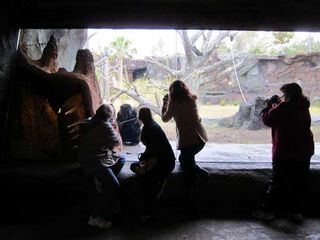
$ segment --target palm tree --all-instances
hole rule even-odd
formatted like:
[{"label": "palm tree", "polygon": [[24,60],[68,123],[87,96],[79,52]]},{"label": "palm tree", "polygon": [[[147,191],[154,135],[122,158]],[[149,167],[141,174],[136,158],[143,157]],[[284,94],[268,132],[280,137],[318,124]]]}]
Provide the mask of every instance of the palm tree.
[{"label": "palm tree", "polygon": [[[125,68],[125,64],[124,63],[125,59],[131,59],[133,54],[137,52],[135,48],[131,48],[131,41],[122,37],[117,37],[116,40],[112,41],[110,45],[110,58],[109,58],[114,64],[117,70],[117,74],[116,79],[117,77],[118,82],[122,82],[123,80],[128,80],[127,72]],[[123,75],[125,72],[125,79],[124,79]]]}]

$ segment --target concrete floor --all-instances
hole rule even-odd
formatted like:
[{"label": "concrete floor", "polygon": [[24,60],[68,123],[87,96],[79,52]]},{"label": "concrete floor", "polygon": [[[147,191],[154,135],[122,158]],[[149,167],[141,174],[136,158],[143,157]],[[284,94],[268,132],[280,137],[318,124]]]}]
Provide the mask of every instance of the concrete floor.
[{"label": "concrete floor", "polygon": [[185,220],[169,217],[148,225],[143,226],[134,224],[122,226],[114,226],[112,229],[103,231],[89,228],[84,221],[68,221],[68,219],[63,219],[57,220],[48,224],[4,224],[0,225],[0,239],[5,240],[33,240],[40,239],[44,240],[49,239],[88,239],[97,240],[101,239],[108,240],[142,240],[146,239],[151,240],[195,240],[199,239],[208,240],[234,240],[254,240],[275,239],[279,240],[292,239],[301,239],[316,240],[320,239],[320,219],[306,219],[302,225],[296,225],[285,219],[280,219],[268,224],[263,223],[255,220],[247,219],[211,219]]}]

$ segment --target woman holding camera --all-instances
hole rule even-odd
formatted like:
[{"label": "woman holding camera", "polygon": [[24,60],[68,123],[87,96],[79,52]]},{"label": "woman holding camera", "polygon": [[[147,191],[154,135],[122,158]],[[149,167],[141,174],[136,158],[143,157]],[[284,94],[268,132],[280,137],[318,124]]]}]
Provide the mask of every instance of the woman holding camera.
[{"label": "woman holding camera", "polygon": [[204,184],[208,181],[209,177],[208,172],[197,165],[195,161],[195,155],[202,150],[208,138],[205,130],[201,123],[196,102],[197,96],[192,94],[184,82],[180,80],[176,80],[169,86],[169,94],[165,95],[163,99],[162,116],[162,121],[167,122],[173,118],[176,123],[177,133],[178,137],[177,148],[180,152],[179,160],[182,168],[185,174],[185,180],[187,189],[192,201],[191,206],[193,211],[197,214],[196,195]]},{"label": "woman holding camera", "polygon": [[313,135],[310,129],[311,123],[311,119],[309,110],[310,104],[308,98],[304,95],[300,86],[296,83],[289,83],[282,86],[279,90],[283,93],[283,97],[273,97],[267,102],[267,106],[262,112],[262,118],[265,125],[271,127],[272,131],[272,160],[273,170],[271,179],[263,206],[263,211],[254,212],[255,217],[267,220],[274,220],[274,213],[277,209],[279,203],[283,199],[284,206],[288,206],[288,211],[292,220],[297,223],[303,221],[302,212],[302,208],[303,196],[308,183],[308,177],[311,157],[314,153],[314,146]]}]

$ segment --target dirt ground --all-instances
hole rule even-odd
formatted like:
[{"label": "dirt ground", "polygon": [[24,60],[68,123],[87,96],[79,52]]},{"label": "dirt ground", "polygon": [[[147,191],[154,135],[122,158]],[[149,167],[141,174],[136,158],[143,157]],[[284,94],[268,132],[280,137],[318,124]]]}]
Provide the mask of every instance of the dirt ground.
[{"label": "dirt ground", "polygon": [[[204,126],[206,130],[209,137],[209,142],[218,143],[224,143],[247,144],[267,144],[271,143],[271,129],[267,128],[260,130],[255,131],[243,129],[230,128],[226,128],[218,127],[217,124],[206,124]],[[168,136],[169,140],[174,141],[176,140],[176,135],[174,122],[164,123],[158,120],[158,122],[162,127]],[[311,129],[314,135],[315,142],[320,142],[320,122],[313,122]]]}]

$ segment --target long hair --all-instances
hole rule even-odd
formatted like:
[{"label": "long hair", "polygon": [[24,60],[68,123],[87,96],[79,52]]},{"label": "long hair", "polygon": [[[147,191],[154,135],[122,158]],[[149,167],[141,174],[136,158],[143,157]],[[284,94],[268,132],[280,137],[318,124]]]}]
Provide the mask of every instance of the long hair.
[{"label": "long hair", "polygon": [[282,91],[284,95],[286,101],[295,101],[301,99],[309,100],[303,93],[302,89],[299,85],[299,84],[292,82],[294,83],[288,83],[283,85],[280,89],[281,93]]},{"label": "long hair", "polygon": [[183,102],[187,102],[193,99],[193,100],[197,99],[197,96],[191,93],[191,92],[184,82],[180,80],[176,80],[170,85],[169,89],[170,101],[175,101],[177,100]]},{"label": "long hair", "polygon": [[142,122],[146,122],[152,120],[153,118],[152,119],[152,114],[150,108],[146,107],[141,107],[139,111],[138,117]]},{"label": "long hair", "polygon": [[107,104],[102,104],[96,111],[96,113],[93,118],[96,121],[108,121],[111,117],[112,119],[113,113],[113,107],[111,105]]}]

